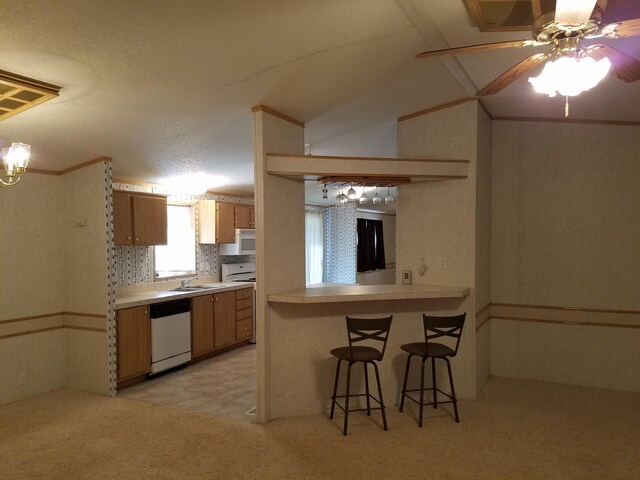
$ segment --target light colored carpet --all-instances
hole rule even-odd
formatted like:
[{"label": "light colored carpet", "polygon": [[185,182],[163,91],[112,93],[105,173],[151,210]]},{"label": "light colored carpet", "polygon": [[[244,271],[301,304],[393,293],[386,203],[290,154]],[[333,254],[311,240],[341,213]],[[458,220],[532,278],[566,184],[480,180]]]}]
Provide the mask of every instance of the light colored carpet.
[{"label": "light colored carpet", "polygon": [[417,427],[414,410],[401,415],[394,406],[388,409],[389,432],[380,429],[378,411],[370,418],[354,413],[348,437],[341,436],[341,414],[333,421],[322,415],[274,421],[262,426],[239,421],[204,416],[136,400],[103,397],[70,390],[59,390],[0,408],[0,478],[5,479],[329,479],[459,479],[640,479],[640,394],[525,381],[490,378],[479,401],[460,401],[461,424],[456,424],[443,409],[428,409],[423,429]]}]

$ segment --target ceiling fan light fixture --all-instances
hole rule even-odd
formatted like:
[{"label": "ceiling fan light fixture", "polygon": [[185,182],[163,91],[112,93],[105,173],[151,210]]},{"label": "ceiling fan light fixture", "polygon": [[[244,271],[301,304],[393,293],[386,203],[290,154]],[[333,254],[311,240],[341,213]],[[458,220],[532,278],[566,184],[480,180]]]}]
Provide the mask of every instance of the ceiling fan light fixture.
[{"label": "ceiling fan light fixture", "polygon": [[546,63],[539,77],[530,77],[528,80],[537,92],[553,97],[558,94],[564,96],[575,96],[596,86],[607,74],[611,66],[611,62],[606,57],[599,60],[586,56],[579,57],[571,56],[562,56]]}]

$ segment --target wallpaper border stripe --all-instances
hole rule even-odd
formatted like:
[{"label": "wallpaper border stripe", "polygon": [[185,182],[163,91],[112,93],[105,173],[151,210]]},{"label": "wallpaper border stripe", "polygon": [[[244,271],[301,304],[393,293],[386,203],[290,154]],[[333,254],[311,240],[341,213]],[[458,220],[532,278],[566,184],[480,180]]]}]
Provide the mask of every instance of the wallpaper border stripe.
[{"label": "wallpaper border stripe", "polygon": [[[490,312],[485,319],[478,323],[479,316],[487,307],[483,308],[476,316],[476,331],[490,320],[501,320],[540,323],[547,323],[580,326],[591,326],[635,329],[640,328],[640,311],[630,310],[599,309],[591,308],[512,304],[500,303],[490,303]],[[536,309],[540,315],[535,314]]]},{"label": "wallpaper border stripe", "polygon": [[4,324],[18,322],[33,320],[50,317],[66,315],[73,316],[104,319],[108,318],[106,314],[98,314],[75,312],[71,312],[64,311],[60,312],[56,312],[37,315],[25,317],[19,317],[11,319],[1,320],[0,324]]},{"label": "wallpaper border stripe", "polygon": [[633,324],[620,324],[604,322],[589,322],[581,321],[559,320],[554,320],[534,318],[523,317],[501,316],[491,315],[491,319],[502,320],[525,322],[542,323],[547,323],[568,325],[581,326],[598,326],[603,327],[626,328],[631,328],[633,329],[640,328],[640,324],[637,325]]},{"label": "wallpaper border stripe", "polygon": [[24,331],[1,335],[0,336],[0,340],[22,336],[35,334],[56,330],[65,329],[87,331],[102,333],[107,333],[107,329],[103,328],[84,327],[80,326],[60,325],[55,326],[47,327],[42,328]]}]

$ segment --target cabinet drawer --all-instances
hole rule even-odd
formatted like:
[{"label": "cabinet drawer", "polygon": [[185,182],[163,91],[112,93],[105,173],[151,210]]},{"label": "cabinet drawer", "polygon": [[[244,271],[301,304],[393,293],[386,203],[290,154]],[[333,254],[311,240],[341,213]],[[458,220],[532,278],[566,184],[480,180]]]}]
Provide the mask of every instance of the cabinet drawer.
[{"label": "cabinet drawer", "polygon": [[245,309],[236,311],[236,320],[239,321],[246,319],[252,319],[253,317],[253,309],[251,308],[247,308],[249,309]]},{"label": "cabinet drawer", "polygon": [[241,310],[247,308],[252,308],[253,306],[253,299],[251,298],[247,298],[245,299],[237,300],[236,303],[236,310]]},{"label": "cabinet drawer", "polygon": [[235,296],[236,300],[251,298],[253,297],[253,288],[246,288],[248,289],[236,290],[235,292]]},{"label": "cabinet drawer", "polygon": [[252,321],[252,317],[247,319],[238,321],[236,324],[236,340],[246,339],[251,337],[253,333],[252,328],[253,326]]}]

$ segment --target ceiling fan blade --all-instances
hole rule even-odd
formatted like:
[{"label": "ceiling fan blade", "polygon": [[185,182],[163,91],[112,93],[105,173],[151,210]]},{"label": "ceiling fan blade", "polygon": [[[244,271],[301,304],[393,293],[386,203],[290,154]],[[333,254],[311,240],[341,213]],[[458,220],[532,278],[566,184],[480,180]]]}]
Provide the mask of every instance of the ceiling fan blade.
[{"label": "ceiling fan blade", "polygon": [[537,54],[527,58],[510,69],[498,77],[479,91],[477,92],[476,96],[486,96],[495,94],[513,82],[526,73],[545,61],[550,56],[547,54]]},{"label": "ceiling fan blade", "polygon": [[601,24],[605,15],[607,6],[608,0],[597,0],[597,1],[592,13],[591,18],[593,20],[598,24]]},{"label": "ceiling fan blade", "polygon": [[620,38],[640,35],[640,18],[635,18],[609,24],[603,27],[601,30],[603,36],[609,38]]},{"label": "ceiling fan blade", "polygon": [[564,25],[579,26],[577,25],[585,24],[590,18],[595,6],[596,6],[597,0],[557,0],[556,3],[555,18],[555,22]]},{"label": "ceiling fan blade", "polygon": [[634,82],[640,80],[640,60],[630,56],[610,46],[602,44],[598,44],[589,46],[586,51],[587,55],[597,60],[608,57],[612,65],[612,73],[621,80],[628,83]]},{"label": "ceiling fan blade", "polygon": [[416,58],[427,58],[453,54],[466,53],[466,52],[487,50],[505,48],[517,47],[534,46],[545,45],[546,43],[542,42],[538,42],[531,40],[520,40],[516,41],[510,41],[481,44],[437,50],[423,52],[416,55]]}]

